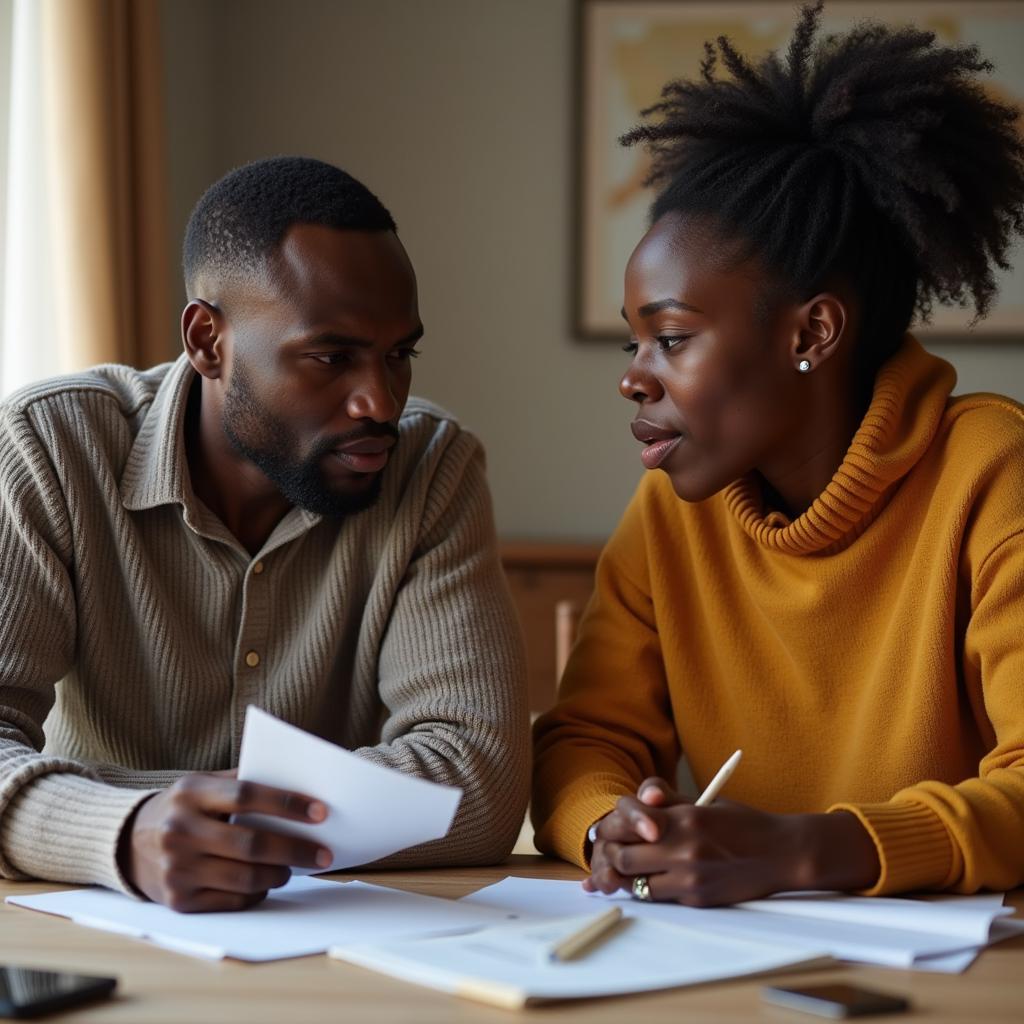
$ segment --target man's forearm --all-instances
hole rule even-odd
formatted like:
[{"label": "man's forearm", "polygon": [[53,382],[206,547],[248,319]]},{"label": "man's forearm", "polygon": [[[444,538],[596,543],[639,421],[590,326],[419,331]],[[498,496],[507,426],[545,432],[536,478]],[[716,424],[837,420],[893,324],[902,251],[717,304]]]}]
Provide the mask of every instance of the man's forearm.
[{"label": "man's forearm", "polygon": [[98,884],[126,892],[132,892],[117,864],[117,845],[125,822],[137,805],[147,798],[149,791],[115,787],[84,776],[63,771],[55,771],[41,775],[22,786],[10,799],[3,811],[0,832],[0,870],[6,877],[33,877],[56,881]]}]

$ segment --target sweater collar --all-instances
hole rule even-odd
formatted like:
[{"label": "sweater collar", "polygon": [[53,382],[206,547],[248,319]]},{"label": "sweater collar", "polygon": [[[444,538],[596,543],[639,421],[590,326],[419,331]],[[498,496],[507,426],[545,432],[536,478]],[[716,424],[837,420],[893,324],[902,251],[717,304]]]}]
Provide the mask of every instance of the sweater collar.
[{"label": "sweater collar", "polygon": [[184,421],[189,391],[196,375],[187,358],[182,354],[169,368],[159,387],[131,448],[120,482],[120,491],[123,504],[128,510],[139,510],[175,503],[188,507],[192,495],[184,437]]},{"label": "sweater collar", "polygon": [[754,476],[746,476],[728,486],[722,494],[727,506],[749,536],[764,547],[795,555],[819,553],[845,546],[867,528],[892,490],[915,465],[932,442],[957,377],[951,365],[926,351],[910,334],[898,352],[882,366],[877,377],[870,405],[842,462],[825,490],[802,515],[791,521],[779,512],[765,512],[760,484]]}]

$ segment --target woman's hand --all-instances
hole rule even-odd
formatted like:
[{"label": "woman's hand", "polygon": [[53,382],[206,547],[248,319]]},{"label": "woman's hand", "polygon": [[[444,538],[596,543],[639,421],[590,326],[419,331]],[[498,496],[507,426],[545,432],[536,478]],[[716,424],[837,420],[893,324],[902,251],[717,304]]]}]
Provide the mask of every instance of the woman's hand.
[{"label": "woman's hand", "polygon": [[781,891],[819,888],[847,890],[870,887],[877,879],[880,868],[875,845],[856,817],[848,813],[788,815],[767,813],[725,800],[701,808],[677,795],[663,779],[646,779],[635,797],[626,797],[598,824],[589,877],[584,883],[585,889],[610,893],[620,889],[631,891],[634,876],[647,876],[651,899],[700,906],[729,904]]}]

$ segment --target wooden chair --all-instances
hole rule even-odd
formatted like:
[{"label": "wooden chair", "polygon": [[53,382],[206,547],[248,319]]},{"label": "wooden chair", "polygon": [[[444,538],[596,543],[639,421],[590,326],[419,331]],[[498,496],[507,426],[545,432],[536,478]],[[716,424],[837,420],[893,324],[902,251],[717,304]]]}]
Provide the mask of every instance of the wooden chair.
[{"label": "wooden chair", "polygon": [[[558,687],[574,642],[580,614],[580,605],[574,600],[561,600],[556,603],[554,619],[555,671],[552,681],[552,702],[557,699]],[[534,854],[538,852],[533,841],[534,835],[528,809],[513,851],[514,854]],[[536,712],[531,715],[532,720],[538,716]]]},{"label": "wooden chair", "polygon": [[529,705],[532,713],[538,714],[548,709],[556,698],[557,684],[570,650],[580,612],[588,600],[593,589],[594,572],[601,545],[524,542],[503,544],[501,554],[506,575],[524,632],[527,654]]},{"label": "wooden chair", "polygon": [[575,640],[581,609],[580,605],[575,600],[560,600],[555,607],[555,673],[554,677],[555,697],[573,645]]},{"label": "wooden chair", "polygon": [[[533,717],[550,708],[557,697],[558,684],[574,640],[580,612],[593,590],[594,569],[601,549],[598,544],[505,543],[502,548],[502,561],[526,640],[528,670],[529,706]],[[528,814],[513,853],[536,853]]]}]

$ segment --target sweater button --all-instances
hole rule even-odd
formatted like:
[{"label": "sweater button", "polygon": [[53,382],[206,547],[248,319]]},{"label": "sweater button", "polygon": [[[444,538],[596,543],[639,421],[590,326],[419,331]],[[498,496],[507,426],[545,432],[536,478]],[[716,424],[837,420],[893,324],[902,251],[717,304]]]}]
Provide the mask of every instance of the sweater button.
[{"label": "sweater button", "polygon": [[254,668],[258,666],[260,662],[260,655],[255,651],[249,651],[245,656],[245,662],[250,668]]},{"label": "sweater button", "polygon": [[264,565],[262,561],[258,561],[253,564],[252,568],[252,572],[257,575],[261,574],[264,570]]}]

